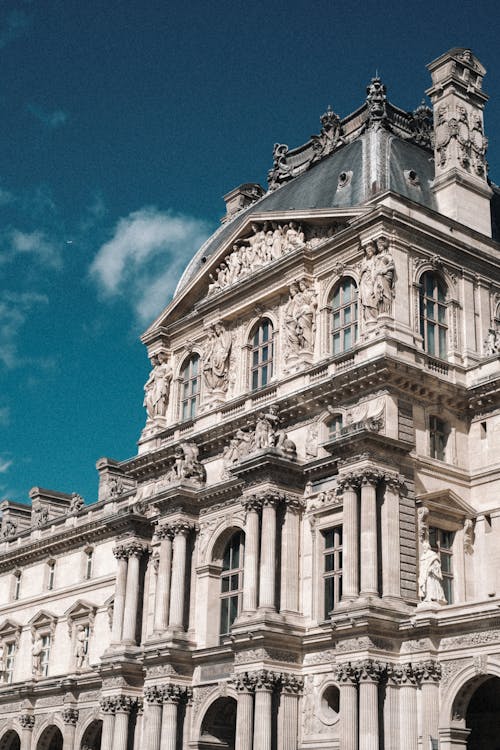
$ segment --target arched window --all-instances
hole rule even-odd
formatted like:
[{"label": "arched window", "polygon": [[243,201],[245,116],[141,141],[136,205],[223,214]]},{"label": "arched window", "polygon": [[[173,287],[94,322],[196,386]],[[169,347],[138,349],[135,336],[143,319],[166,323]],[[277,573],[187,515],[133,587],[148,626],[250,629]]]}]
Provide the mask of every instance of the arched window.
[{"label": "arched window", "polygon": [[444,359],[447,357],[447,317],[446,286],[434,272],[425,272],[420,279],[420,332],[423,338],[425,351],[431,355]]},{"label": "arched window", "polygon": [[267,385],[272,378],[273,370],[273,328],[271,322],[267,319],[263,319],[255,328],[251,337],[251,389],[255,390]]},{"label": "arched window", "polygon": [[181,375],[181,420],[184,421],[196,418],[196,416],[199,400],[200,383],[199,366],[199,355],[193,353],[185,363]]},{"label": "arched window", "polygon": [[244,533],[240,531],[232,535],[225,548],[223,558],[221,577],[221,592],[220,625],[219,632],[222,637],[229,634],[232,626],[241,609],[241,605],[243,584],[243,566],[244,544]]},{"label": "arched window", "polygon": [[349,277],[345,277],[338,283],[333,292],[331,299],[331,323],[332,353],[336,355],[352,348],[358,337],[358,291],[355,283],[353,279]]}]

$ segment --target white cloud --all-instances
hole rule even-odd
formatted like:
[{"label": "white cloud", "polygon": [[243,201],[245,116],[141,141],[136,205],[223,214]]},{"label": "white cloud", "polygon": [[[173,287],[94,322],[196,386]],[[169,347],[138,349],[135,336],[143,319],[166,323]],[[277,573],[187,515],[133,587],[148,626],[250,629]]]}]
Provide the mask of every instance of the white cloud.
[{"label": "white cloud", "polygon": [[0,474],[2,474],[6,473],[12,464],[13,463],[13,459],[6,458],[5,456],[0,455]]},{"label": "white cloud", "polygon": [[0,301],[0,364],[9,369],[19,366],[27,359],[19,354],[18,347],[18,338],[22,328],[29,314],[36,305],[45,304],[49,301],[46,296],[35,293],[25,292],[26,293],[4,292]]},{"label": "white cloud", "polygon": [[31,254],[38,257],[41,261],[54,267],[59,267],[61,263],[60,251],[54,241],[48,238],[44,232],[40,230],[36,230],[32,232],[25,232],[15,229],[10,232],[10,241],[12,249],[17,253],[24,253]]},{"label": "white cloud", "polygon": [[32,104],[28,104],[27,109],[33,116],[37,120],[45,127],[50,130],[53,130],[64,125],[68,118],[67,113],[60,109],[58,109],[51,111],[37,105]]},{"label": "white cloud", "polygon": [[104,293],[110,296],[125,296],[130,300],[141,323],[148,321],[166,305],[174,290],[177,280],[188,261],[209,234],[209,226],[199,219],[169,212],[162,212],[153,207],[145,207],[118,221],[112,238],[99,249],[90,268],[90,273]]}]

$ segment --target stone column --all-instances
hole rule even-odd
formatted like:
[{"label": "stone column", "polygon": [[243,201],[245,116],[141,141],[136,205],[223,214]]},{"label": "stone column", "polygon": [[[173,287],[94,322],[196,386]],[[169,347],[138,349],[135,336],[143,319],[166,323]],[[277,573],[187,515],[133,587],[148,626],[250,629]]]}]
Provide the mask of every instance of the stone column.
[{"label": "stone column", "polygon": [[299,499],[288,495],[285,499],[286,507],[284,523],[282,532],[281,583],[280,611],[285,612],[297,613],[299,605],[299,571],[300,513],[302,509],[302,504]]},{"label": "stone column", "polygon": [[114,736],[114,727],[116,703],[116,697],[107,696],[102,698],[101,697],[100,706],[103,717],[103,723],[101,745],[101,750],[114,750],[113,738]]},{"label": "stone column", "polygon": [[154,618],[154,632],[162,632],[167,628],[168,622],[172,558],[172,530],[166,525],[162,525],[157,529],[156,534],[160,540],[159,563],[157,578]]},{"label": "stone column", "polygon": [[399,705],[399,687],[401,683],[401,669],[397,666],[387,665],[387,679],[385,697],[383,709],[385,748],[398,748],[400,745],[400,733],[399,726],[400,722]]},{"label": "stone column", "polygon": [[64,725],[63,736],[63,750],[74,750],[76,727],[79,716],[79,712],[76,708],[69,706],[65,706],[61,712]]},{"label": "stone column", "polygon": [[243,613],[252,613],[257,609],[258,591],[259,547],[259,512],[262,506],[261,499],[255,496],[244,498],[243,503],[246,511],[245,534],[244,572],[243,579]]},{"label": "stone column", "polygon": [[378,684],[382,674],[382,667],[378,662],[368,659],[358,664],[359,688],[359,750],[379,750],[378,693]]},{"label": "stone column", "polygon": [[351,601],[357,599],[359,595],[359,539],[358,516],[358,496],[357,489],[359,485],[359,479],[352,474],[339,478],[338,487],[343,495],[343,589],[342,601]]},{"label": "stone column", "polygon": [[135,703],[134,699],[129,696],[118,696],[116,701],[115,718],[113,745],[113,750],[127,750],[128,742],[129,718]]},{"label": "stone column", "polygon": [[254,692],[255,682],[247,672],[236,676],[233,682],[237,692],[236,738],[235,750],[252,750],[253,734],[254,700]]},{"label": "stone column", "polygon": [[398,477],[386,477],[386,483],[382,513],[381,525],[382,529],[382,540],[381,544],[383,557],[382,562],[382,592],[383,598],[393,599],[401,597],[400,576],[400,547],[399,508],[400,490],[401,484]]},{"label": "stone column", "polygon": [[358,675],[356,670],[350,662],[338,665],[335,670],[336,678],[340,688],[340,746],[341,750],[358,750]]},{"label": "stone column", "polygon": [[254,723],[254,739],[253,750],[271,750],[272,742],[272,698],[273,690],[276,680],[274,673],[267,670],[261,670],[255,674],[255,700]]},{"label": "stone column", "polygon": [[422,702],[422,748],[430,747],[431,739],[438,740],[439,712],[439,682],[441,678],[441,666],[437,661],[429,660],[414,666],[420,678]]},{"label": "stone column", "polygon": [[361,481],[361,532],[360,536],[361,558],[361,596],[378,596],[378,561],[377,538],[377,513],[376,490],[379,476],[376,472],[368,470],[363,473]]},{"label": "stone column", "polygon": [[161,691],[155,686],[147,685],[144,690],[145,709],[144,726],[144,750],[160,750],[162,711],[162,705],[163,699]]},{"label": "stone column", "polygon": [[399,695],[400,703],[399,707],[400,721],[400,747],[406,750],[417,750],[418,744],[417,700],[417,691],[418,679],[410,663],[406,663],[401,666],[401,682],[399,690]]},{"label": "stone column", "polygon": [[186,521],[176,521],[171,527],[174,534],[173,545],[173,554],[171,584],[169,622],[169,627],[173,629],[184,630],[184,623],[185,588],[186,574],[187,550],[187,539],[192,529],[192,524]]},{"label": "stone column", "polygon": [[138,699],[137,704],[137,711],[135,727],[134,735],[133,750],[143,750],[144,746],[143,729],[143,723],[144,707],[142,699]]},{"label": "stone column", "polygon": [[117,567],[117,573],[115,587],[115,592],[113,610],[113,617],[111,639],[111,643],[116,644],[120,643],[122,638],[123,619],[124,615],[127,572],[128,558],[128,554],[126,549],[122,544],[114,548],[113,552],[118,562]]},{"label": "stone column", "polygon": [[140,561],[145,549],[144,545],[137,543],[132,543],[127,546],[128,557],[129,555],[125,600],[125,609],[123,621],[123,625],[122,642],[129,644],[136,644],[137,616],[138,611],[140,580]]},{"label": "stone column", "polygon": [[275,600],[276,553],[276,508],[278,499],[275,495],[267,494],[263,498],[261,544],[260,577],[259,596],[259,609],[271,611],[275,611],[276,607]]},{"label": "stone column", "polygon": [[35,722],[35,717],[30,714],[22,714],[19,718],[19,722],[21,727],[21,731],[20,746],[21,750],[31,750],[32,742],[32,735]]},{"label": "stone column", "polygon": [[299,697],[303,689],[303,679],[294,675],[282,674],[281,679],[282,692],[281,697],[281,729],[278,742],[278,750],[297,750],[298,744],[298,709]]}]

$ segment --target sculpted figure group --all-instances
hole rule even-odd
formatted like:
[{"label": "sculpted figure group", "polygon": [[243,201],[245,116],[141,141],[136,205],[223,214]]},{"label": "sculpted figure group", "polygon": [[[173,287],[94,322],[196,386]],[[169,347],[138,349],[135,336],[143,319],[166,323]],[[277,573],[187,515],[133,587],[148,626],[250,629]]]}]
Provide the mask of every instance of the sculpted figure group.
[{"label": "sculpted figure group", "polygon": [[469,114],[464,106],[458,105],[455,114],[450,117],[447,106],[438,107],[435,137],[435,145],[438,156],[438,165],[444,167],[450,157],[449,145],[452,141],[456,142],[458,150],[458,160],[463,168],[474,171],[478,176],[486,177],[486,162],[485,158],[488,142],[484,135],[482,121],[480,115],[476,113]]},{"label": "sculpted figure group", "polygon": [[228,387],[229,379],[229,364],[232,342],[231,333],[225,329],[223,323],[219,322],[214,325],[210,326],[208,330],[202,358],[203,362],[202,369],[205,386],[208,391],[219,391],[226,392]]},{"label": "sculpted figure group", "polygon": [[284,225],[279,225],[274,222],[266,222],[261,226],[255,223],[252,224],[252,235],[235,243],[232,250],[219,265],[215,272],[215,276],[210,274],[211,282],[208,289],[208,295],[212,294],[232,284],[261,267],[305,244],[305,236],[302,227],[292,221]]},{"label": "sculpted figure group", "polygon": [[388,249],[388,243],[386,237],[381,237],[375,241],[369,241],[364,248],[364,258],[361,265],[359,292],[365,322],[375,321],[379,314],[390,314],[394,292],[395,278],[395,267],[393,258]]},{"label": "sculpted figure group", "polygon": [[285,339],[286,339],[285,348],[287,358],[294,357],[299,357],[304,354],[312,354],[314,347],[315,322],[317,303],[315,291],[308,288],[305,280],[292,283],[289,290],[289,300],[286,305],[284,313]]}]

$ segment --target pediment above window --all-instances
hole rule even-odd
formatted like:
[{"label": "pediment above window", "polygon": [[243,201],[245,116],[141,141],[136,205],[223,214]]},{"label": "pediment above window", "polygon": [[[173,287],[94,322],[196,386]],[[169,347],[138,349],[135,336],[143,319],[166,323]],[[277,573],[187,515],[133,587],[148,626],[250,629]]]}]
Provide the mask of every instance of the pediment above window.
[{"label": "pediment above window", "polygon": [[36,633],[42,631],[54,635],[57,622],[57,617],[49,612],[42,610],[30,620],[28,624],[30,627],[33,635]]},{"label": "pediment above window", "polygon": [[22,626],[12,620],[6,619],[0,627],[0,641],[13,641],[18,644],[20,636],[22,630]]},{"label": "pediment above window", "polygon": [[459,522],[463,523],[464,519],[473,519],[476,515],[474,508],[470,505],[451,489],[450,488],[420,494],[416,499],[417,507],[425,507],[433,514],[448,516],[455,519]]},{"label": "pediment above window", "polygon": [[67,618],[70,637],[71,635],[75,624],[87,624],[91,628],[93,627],[97,608],[96,606],[82,600],[78,600],[67,610],[65,614]]}]

